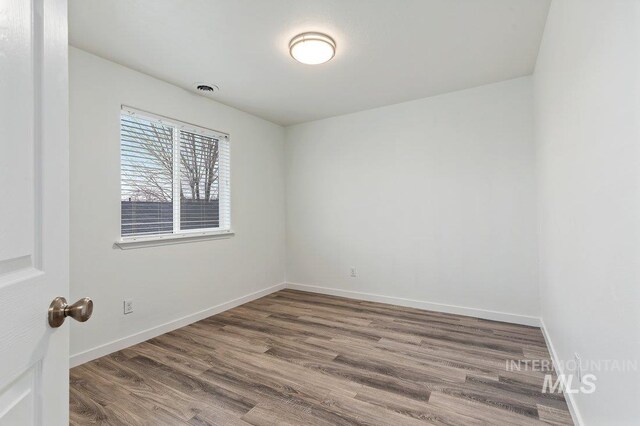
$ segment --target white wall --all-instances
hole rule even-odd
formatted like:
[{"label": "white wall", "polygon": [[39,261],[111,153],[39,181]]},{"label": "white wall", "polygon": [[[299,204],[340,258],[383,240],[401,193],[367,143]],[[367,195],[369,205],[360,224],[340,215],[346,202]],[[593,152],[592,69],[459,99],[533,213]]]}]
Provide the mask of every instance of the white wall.
[{"label": "white wall", "polygon": [[[85,324],[72,323],[71,356],[96,347],[160,325],[268,287],[284,281],[284,132],[281,127],[71,47],[70,52],[70,78],[71,284],[71,299],[89,295],[96,302],[93,318]],[[121,104],[230,133],[232,162],[232,225],[237,235],[229,239],[189,243],[124,251],[113,247],[120,234],[120,164],[119,119]],[[134,298],[135,313],[124,316],[122,303],[125,298]]]},{"label": "white wall", "polygon": [[[602,0],[561,0],[552,3],[534,77],[534,88],[538,158],[542,317],[559,358],[566,362],[577,352],[584,361],[637,360],[640,352],[640,180],[640,3],[636,1]],[[597,372],[597,391],[592,395],[578,394],[573,396],[585,423],[591,425],[638,424],[640,417],[640,377],[637,370],[629,373]]]},{"label": "white wall", "polygon": [[[533,124],[530,77],[500,83],[286,128],[287,282],[472,308],[464,313],[483,316],[483,310],[538,317],[539,313],[538,299]],[[357,268],[358,278],[349,277],[351,265]],[[490,315],[497,318],[519,321],[523,318]]]}]

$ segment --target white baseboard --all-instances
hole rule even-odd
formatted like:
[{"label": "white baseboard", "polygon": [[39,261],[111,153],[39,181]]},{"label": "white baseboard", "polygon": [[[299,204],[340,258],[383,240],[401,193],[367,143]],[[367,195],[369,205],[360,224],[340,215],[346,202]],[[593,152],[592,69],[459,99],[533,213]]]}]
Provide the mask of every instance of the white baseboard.
[{"label": "white baseboard", "polygon": [[285,283],[281,283],[209,308],[168,322],[155,327],[150,328],[123,338],[115,340],[99,346],[71,356],[70,359],[70,367],[74,367],[95,359],[142,342],[168,332],[185,326],[249,302],[285,288]]},{"label": "white baseboard", "polygon": [[286,283],[286,288],[349,298],[391,304],[420,309],[461,315],[491,320],[518,324],[539,327],[541,318],[537,317],[475,308],[464,307],[432,302],[388,296],[317,286],[294,283]]},{"label": "white baseboard", "polygon": [[[540,318],[540,327],[541,329],[552,360],[555,368],[558,375],[564,374],[564,364],[560,362],[558,356],[547,329],[544,322],[543,318]],[[573,394],[564,391],[565,402],[566,400],[573,421],[576,426],[583,426],[584,424],[582,417],[577,407]]]}]

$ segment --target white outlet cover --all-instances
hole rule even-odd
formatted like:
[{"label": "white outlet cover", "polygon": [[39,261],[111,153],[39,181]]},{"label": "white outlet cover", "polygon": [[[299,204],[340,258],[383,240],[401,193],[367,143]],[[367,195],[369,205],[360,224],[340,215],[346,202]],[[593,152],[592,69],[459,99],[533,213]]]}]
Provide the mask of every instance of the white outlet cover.
[{"label": "white outlet cover", "polygon": [[129,314],[133,312],[133,300],[125,300],[123,304],[124,310],[124,314]]}]

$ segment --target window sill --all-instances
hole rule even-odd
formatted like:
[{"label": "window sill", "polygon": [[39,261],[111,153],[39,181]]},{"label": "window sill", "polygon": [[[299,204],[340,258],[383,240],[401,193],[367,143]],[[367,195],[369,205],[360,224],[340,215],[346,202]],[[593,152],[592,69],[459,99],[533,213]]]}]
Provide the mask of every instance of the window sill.
[{"label": "window sill", "polygon": [[236,234],[232,231],[217,231],[215,232],[186,232],[182,234],[173,234],[162,236],[130,237],[124,238],[114,243],[114,247],[124,250],[140,248],[186,243],[217,239],[227,239],[232,237]]}]

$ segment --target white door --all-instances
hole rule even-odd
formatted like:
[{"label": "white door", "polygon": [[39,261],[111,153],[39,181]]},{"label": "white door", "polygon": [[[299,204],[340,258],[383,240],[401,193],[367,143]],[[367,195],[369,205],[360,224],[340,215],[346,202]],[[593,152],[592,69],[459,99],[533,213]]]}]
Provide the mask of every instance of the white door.
[{"label": "white door", "polygon": [[48,326],[47,311],[53,297],[68,296],[68,128],[67,0],[0,0],[0,323],[0,425],[68,425],[68,324],[55,329]]}]

